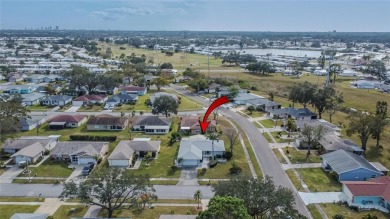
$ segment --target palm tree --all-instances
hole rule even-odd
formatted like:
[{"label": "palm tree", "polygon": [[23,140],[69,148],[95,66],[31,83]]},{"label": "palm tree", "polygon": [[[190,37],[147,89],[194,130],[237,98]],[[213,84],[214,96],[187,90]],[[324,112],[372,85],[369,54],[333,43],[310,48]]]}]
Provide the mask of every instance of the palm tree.
[{"label": "palm tree", "polygon": [[286,126],[286,128],[288,131],[288,137],[290,137],[290,135],[291,131],[296,129],[297,127],[295,123],[295,120],[291,118],[288,118]]},{"label": "palm tree", "polygon": [[214,141],[218,141],[217,142],[219,141],[219,133],[215,132],[213,133],[208,134],[208,139],[212,141],[212,157],[213,161],[215,157],[214,154]]},{"label": "palm tree", "polygon": [[198,210],[200,208],[200,204],[201,200],[203,197],[203,196],[200,190],[197,190],[194,194],[194,198],[197,202],[198,204],[198,208],[197,206]]}]

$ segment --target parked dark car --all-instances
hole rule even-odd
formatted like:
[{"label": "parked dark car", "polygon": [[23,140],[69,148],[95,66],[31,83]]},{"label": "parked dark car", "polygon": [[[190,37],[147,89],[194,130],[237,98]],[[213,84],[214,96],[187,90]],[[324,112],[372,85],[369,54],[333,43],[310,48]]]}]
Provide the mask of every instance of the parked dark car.
[{"label": "parked dark car", "polygon": [[93,169],[95,164],[92,162],[90,162],[86,164],[82,170],[82,175],[89,175],[89,174],[92,170]]}]

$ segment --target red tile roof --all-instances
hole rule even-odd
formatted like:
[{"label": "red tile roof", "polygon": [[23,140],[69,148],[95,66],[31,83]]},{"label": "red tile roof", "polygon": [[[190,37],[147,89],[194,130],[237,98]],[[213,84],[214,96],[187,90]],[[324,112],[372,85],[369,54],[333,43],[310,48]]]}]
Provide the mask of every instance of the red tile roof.
[{"label": "red tile roof", "polygon": [[88,116],[84,115],[58,115],[48,120],[48,122],[62,122],[73,123],[77,123],[81,121]]},{"label": "red tile roof", "polygon": [[85,95],[74,99],[73,101],[97,101],[102,100],[106,98],[106,95]]},{"label": "red tile roof", "polygon": [[372,179],[369,181],[344,181],[342,182],[349,190],[354,196],[379,196],[383,198],[385,200],[390,203],[390,176],[383,176],[378,178]]},{"label": "red tile roof", "polygon": [[131,86],[125,86],[127,87],[123,87],[122,90],[129,91],[144,91],[145,89],[145,87]]}]

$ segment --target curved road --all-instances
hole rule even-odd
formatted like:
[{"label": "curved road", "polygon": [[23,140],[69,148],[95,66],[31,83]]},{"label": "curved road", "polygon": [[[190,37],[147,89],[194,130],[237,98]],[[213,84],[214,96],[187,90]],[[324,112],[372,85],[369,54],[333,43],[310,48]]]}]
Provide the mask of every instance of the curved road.
[{"label": "curved road", "polygon": [[[222,110],[220,114],[230,117],[243,129],[252,145],[255,154],[259,162],[262,171],[264,175],[267,175],[272,177],[276,185],[279,185],[290,189],[293,191],[297,191],[296,190],[285,172],[282,168],[280,163],[269,146],[268,142],[262,134],[258,131],[257,127],[245,118],[229,110]],[[207,106],[209,105],[209,101],[195,94],[185,90],[180,86],[175,85],[171,85],[171,89],[175,90],[175,91],[187,96]],[[294,193],[296,205],[296,209],[303,215],[311,219],[310,214],[300,196],[296,192]]]}]

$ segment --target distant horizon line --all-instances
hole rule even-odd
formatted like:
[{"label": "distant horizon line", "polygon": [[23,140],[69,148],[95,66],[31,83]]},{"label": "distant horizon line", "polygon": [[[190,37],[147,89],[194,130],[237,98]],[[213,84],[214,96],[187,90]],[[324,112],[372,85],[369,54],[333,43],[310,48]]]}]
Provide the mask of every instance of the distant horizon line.
[{"label": "distant horizon line", "polygon": [[114,30],[107,29],[57,29],[59,30],[54,29],[50,30],[32,29],[26,28],[28,29],[11,29],[7,28],[5,29],[1,28],[0,30],[3,31],[50,31],[54,32],[63,31],[116,31],[143,32],[250,32],[271,33],[324,33],[390,33],[390,31],[336,31],[303,31],[269,31],[249,30],[133,30],[113,29]]}]

